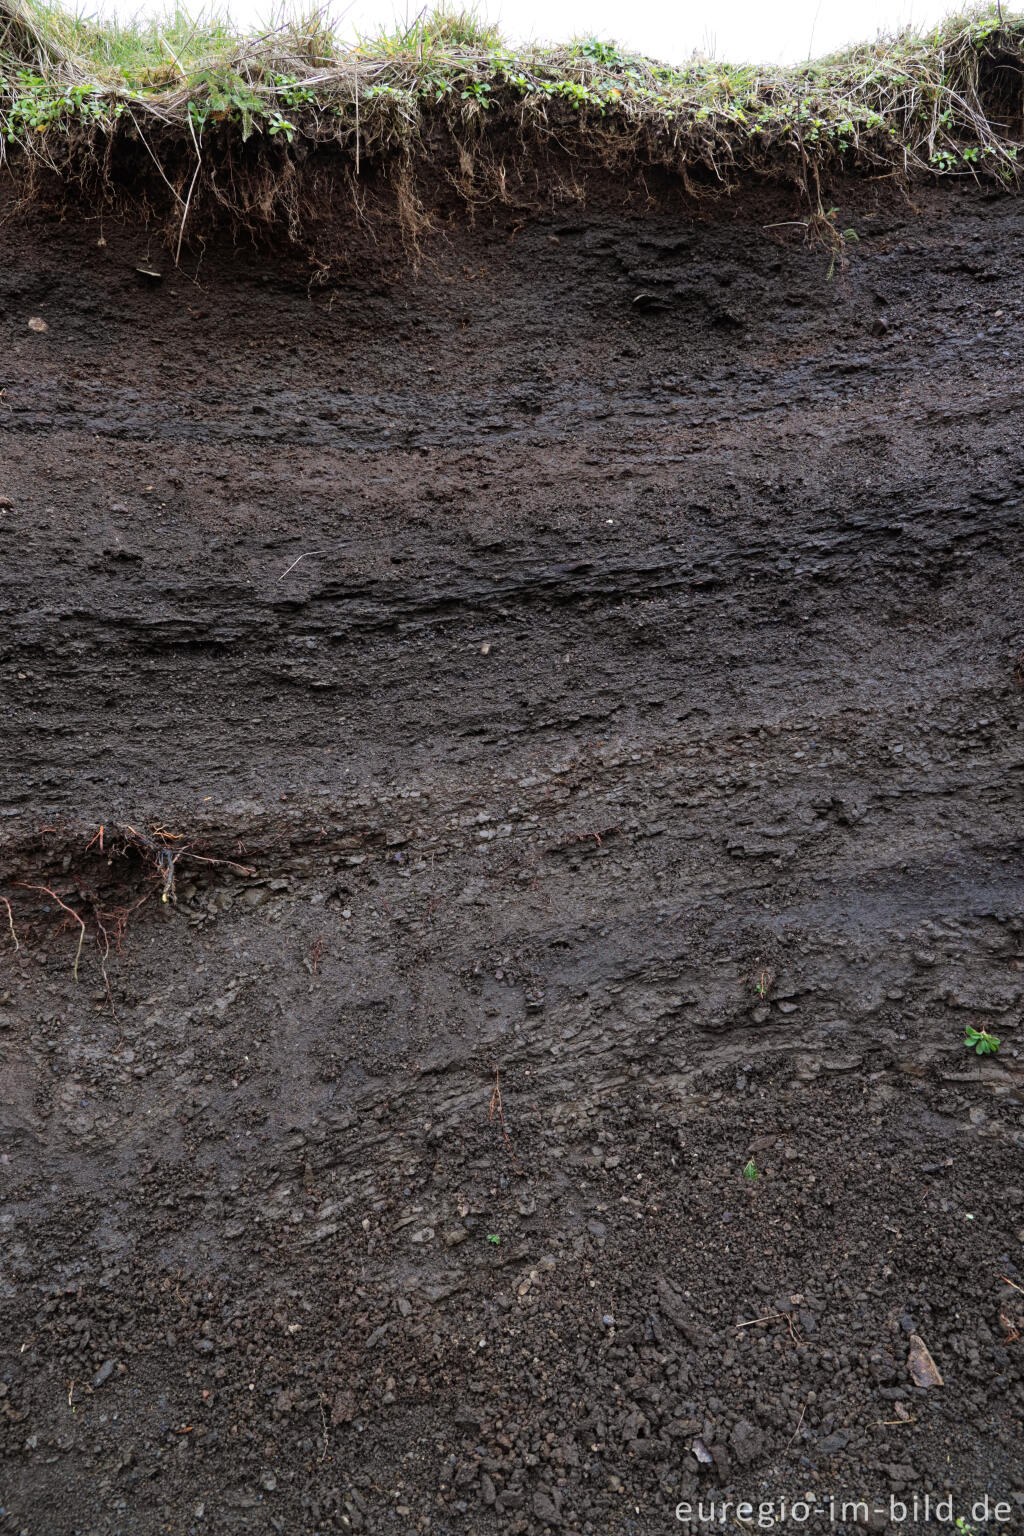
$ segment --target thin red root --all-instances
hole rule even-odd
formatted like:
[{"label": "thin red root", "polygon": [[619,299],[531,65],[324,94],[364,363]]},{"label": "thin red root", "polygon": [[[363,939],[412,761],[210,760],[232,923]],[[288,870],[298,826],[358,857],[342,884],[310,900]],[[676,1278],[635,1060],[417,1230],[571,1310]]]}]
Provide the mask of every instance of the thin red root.
[{"label": "thin red root", "polygon": [[48,895],[79,924],[80,934],[73,967],[73,981],[78,982],[78,968],[86,931],[85,922],[77,912],[66,904],[54,890],[45,886],[28,884],[24,882],[16,882],[23,888],[42,892]]}]

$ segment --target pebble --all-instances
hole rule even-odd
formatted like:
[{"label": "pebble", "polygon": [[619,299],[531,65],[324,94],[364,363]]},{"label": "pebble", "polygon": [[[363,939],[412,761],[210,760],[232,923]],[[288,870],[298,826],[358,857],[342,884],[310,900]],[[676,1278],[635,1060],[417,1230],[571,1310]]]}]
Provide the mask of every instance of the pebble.
[{"label": "pebble", "polygon": [[943,1379],[933,1359],[924,1342],[918,1334],[912,1334],[910,1338],[910,1350],[908,1358],[908,1369],[914,1384],[924,1389],[943,1386]]}]

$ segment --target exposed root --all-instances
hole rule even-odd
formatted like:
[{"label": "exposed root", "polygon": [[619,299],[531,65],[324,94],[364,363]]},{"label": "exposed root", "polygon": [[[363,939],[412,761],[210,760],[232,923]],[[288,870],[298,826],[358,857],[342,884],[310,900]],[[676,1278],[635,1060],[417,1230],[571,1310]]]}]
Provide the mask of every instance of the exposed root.
[{"label": "exposed root", "polygon": [[499,1069],[495,1067],[495,1080],[489,1104],[488,1119],[490,1123],[498,1122],[505,1146],[514,1168],[517,1173],[522,1173],[518,1163],[513,1145],[507,1129],[503,1112],[503,1107]]},{"label": "exposed root", "polygon": [[9,929],[11,937],[13,941],[16,953],[20,948],[20,944],[14,927],[12,910],[9,900],[1,895],[0,901],[6,909]]},{"label": "exposed root", "polygon": [[[79,930],[73,965],[74,980],[78,983],[87,932],[95,937],[103,982],[112,1018],[120,1025],[107,968],[112,955],[120,955],[133,917],[159,890],[162,902],[176,902],[175,875],[181,860],[227,868],[246,877],[255,874],[253,866],[201,853],[183,835],[156,824],[143,831],[128,824],[117,824],[114,837],[103,823],[93,835],[64,856],[61,883],[71,881],[76,895],[62,894],[52,884],[24,879],[11,882],[14,887],[48,896],[66,915],[60,930],[73,921]],[[7,928],[16,953],[21,948],[11,900],[0,894],[0,905],[6,913]],[[60,855],[45,837],[61,829],[47,826],[36,829],[47,863],[53,864]],[[35,849],[29,855],[29,868],[39,860]],[[125,868],[125,855],[131,855]]]},{"label": "exposed root", "polygon": [[317,1460],[322,1463],[326,1460],[329,1449],[329,1437],[328,1424],[325,1409],[325,1400],[323,1394],[319,1394],[318,1403],[321,1417],[323,1438],[323,1449]]},{"label": "exposed root", "polygon": [[73,966],[73,976],[76,984],[79,980],[78,969],[86,932],[86,925],[79,913],[65,903],[59,895],[52,888],[41,885],[34,885],[23,882],[16,882],[26,889],[42,892],[51,897],[79,925],[80,933]]},{"label": "exposed root", "polygon": [[225,859],[217,859],[197,853],[192,845],[183,842],[183,835],[170,832],[164,828],[153,826],[151,832],[140,831],[128,824],[118,824],[118,828],[128,842],[144,853],[152,862],[161,882],[161,901],[176,903],[175,881],[177,864],[183,857],[209,865],[226,867],[248,877],[256,872],[254,868]]}]

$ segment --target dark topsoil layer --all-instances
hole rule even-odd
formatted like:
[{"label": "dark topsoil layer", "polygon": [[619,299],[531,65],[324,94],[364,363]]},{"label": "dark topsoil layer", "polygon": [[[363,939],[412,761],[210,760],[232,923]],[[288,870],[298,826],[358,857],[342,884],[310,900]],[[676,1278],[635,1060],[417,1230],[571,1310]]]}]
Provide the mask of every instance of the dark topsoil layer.
[{"label": "dark topsoil layer", "polygon": [[[0,268],[2,881],[20,947],[1,937],[0,1528],[33,1536],[97,1533],[669,1533],[681,1500],[816,1498],[819,1530],[862,1529],[827,1500],[953,1493],[959,1514],[987,1492],[1024,1529],[1024,1204],[1021,1003],[1024,994],[1021,445],[1024,203],[971,190],[923,190],[903,204],[862,183],[837,197],[859,240],[833,281],[781,195],[626,217],[611,198],[529,219],[505,213],[432,239],[416,272],[355,261],[346,281],[310,290],[308,269],[240,247],[208,246],[194,281],[136,231],[87,221],[7,225]],[[913,1335],[930,1349],[945,1386],[916,1387],[907,1368]],[[1002,1037],[999,1058],[983,1062],[962,1046],[968,1022]],[[871,1511],[873,1530],[917,1529]]]}]

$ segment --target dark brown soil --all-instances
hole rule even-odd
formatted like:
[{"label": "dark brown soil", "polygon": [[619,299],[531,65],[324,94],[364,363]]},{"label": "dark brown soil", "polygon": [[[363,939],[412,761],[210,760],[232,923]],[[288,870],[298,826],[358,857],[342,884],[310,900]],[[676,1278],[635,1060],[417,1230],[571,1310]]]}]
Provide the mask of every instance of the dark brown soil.
[{"label": "dark brown soil", "polygon": [[[1020,1022],[1024,992],[1021,443],[1024,204],[971,191],[921,192],[901,206],[862,186],[841,194],[851,261],[833,280],[779,196],[626,218],[610,202],[435,237],[419,270],[381,270],[369,253],[332,287],[282,258],[210,245],[193,281],[135,231],[95,224],[8,224],[0,269],[2,821],[0,932],[0,1530],[39,1536],[233,1532],[640,1535],[757,1528],[757,1501],[817,1500],[805,1530],[863,1530],[839,1502],[866,1499],[871,1530],[941,1529],[887,1516],[890,1499],[1005,1500],[1004,1532],[1024,1529],[1024,1114]],[[677,1504],[750,1499],[756,1524],[677,1520]],[[913,1336],[930,1350],[945,1385],[916,1387],[907,1368]],[[982,1061],[962,1044],[967,1023],[1001,1037],[999,1057]]]}]

